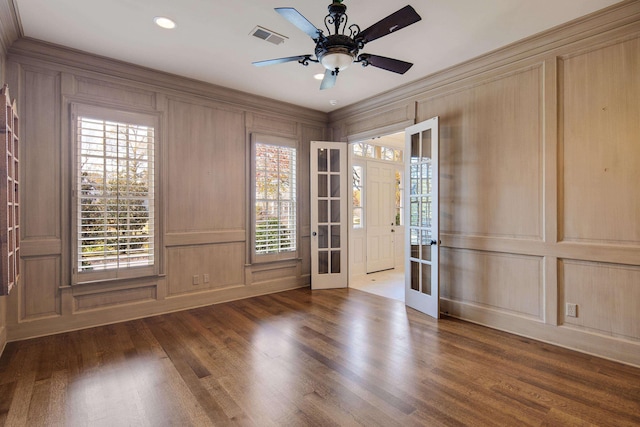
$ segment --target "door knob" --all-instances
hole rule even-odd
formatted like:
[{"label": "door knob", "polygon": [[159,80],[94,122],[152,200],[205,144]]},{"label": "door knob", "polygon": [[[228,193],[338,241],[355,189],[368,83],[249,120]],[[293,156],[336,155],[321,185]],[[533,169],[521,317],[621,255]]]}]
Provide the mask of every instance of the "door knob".
[{"label": "door knob", "polygon": [[430,243],[430,245],[436,245],[437,243],[437,241],[435,240],[431,240]]},{"label": "door knob", "polygon": [[314,238],[317,234],[318,233],[314,231],[313,233],[312,231],[312,236],[314,236]]}]

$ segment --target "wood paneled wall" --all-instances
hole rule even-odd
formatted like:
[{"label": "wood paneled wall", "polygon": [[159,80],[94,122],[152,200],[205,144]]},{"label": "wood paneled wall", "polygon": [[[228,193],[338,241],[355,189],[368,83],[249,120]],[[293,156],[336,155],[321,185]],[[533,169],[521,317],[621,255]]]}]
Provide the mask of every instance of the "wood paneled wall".
[{"label": "wood paneled wall", "polygon": [[[440,176],[441,290],[443,311],[457,317],[640,366],[640,150],[640,1],[628,1],[402,88],[330,114],[334,135],[347,140],[356,140],[359,135],[401,130],[407,120],[418,122],[440,116]],[[578,304],[577,317],[566,316],[566,303]]]},{"label": "wood paneled wall", "polygon": [[[23,155],[23,281],[6,301],[8,340],[14,340],[204,305],[308,285],[310,278],[309,208],[308,200],[308,141],[325,139],[327,118],[325,114],[85,54],[27,39],[20,39],[11,46],[7,62],[10,83],[16,90],[22,117],[24,146]],[[160,119],[157,140],[160,175],[158,186],[159,210],[156,223],[161,250],[158,258],[159,274],[151,277],[86,284],[71,285],[72,175],[73,144],[70,139],[70,107],[74,104],[97,105],[154,115]],[[249,177],[250,135],[257,132],[298,140],[300,166],[300,257],[293,261],[252,265],[249,255],[250,235]]]}]

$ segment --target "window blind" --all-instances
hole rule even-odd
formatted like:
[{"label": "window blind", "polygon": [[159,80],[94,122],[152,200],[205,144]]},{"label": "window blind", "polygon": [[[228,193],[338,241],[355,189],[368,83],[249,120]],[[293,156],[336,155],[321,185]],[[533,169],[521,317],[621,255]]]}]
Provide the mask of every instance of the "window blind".
[{"label": "window blind", "polygon": [[154,127],[98,119],[89,117],[77,117],[77,144],[78,150],[77,169],[77,231],[78,247],[77,272],[117,269],[154,265]]}]

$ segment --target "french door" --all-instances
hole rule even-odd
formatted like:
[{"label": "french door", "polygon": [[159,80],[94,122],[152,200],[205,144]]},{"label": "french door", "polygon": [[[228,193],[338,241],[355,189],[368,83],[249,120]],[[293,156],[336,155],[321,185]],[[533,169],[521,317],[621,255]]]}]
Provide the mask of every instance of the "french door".
[{"label": "french door", "polygon": [[405,129],[405,176],[408,183],[405,193],[406,254],[405,259],[405,304],[435,318],[439,318],[438,242],[438,155],[439,135],[438,116]]},{"label": "french door", "polygon": [[311,289],[321,289],[346,287],[348,282],[348,251],[347,247],[349,218],[348,209],[348,199],[350,192],[347,182],[348,172],[347,167],[348,151],[346,143],[318,141],[312,141],[310,151],[310,193],[311,229]]}]

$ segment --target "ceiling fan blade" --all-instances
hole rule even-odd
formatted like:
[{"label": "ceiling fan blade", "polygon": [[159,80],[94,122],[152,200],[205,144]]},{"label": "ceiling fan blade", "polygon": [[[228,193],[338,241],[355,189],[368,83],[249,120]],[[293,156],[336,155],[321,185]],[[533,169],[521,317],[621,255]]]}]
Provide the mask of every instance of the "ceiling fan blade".
[{"label": "ceiling fan blade", "polygon": [[364,44],[406,27],[421,20],[421,18],[413,8],[409,4],[403,8],[397,11],[360,32],[356,38]]},{"label": "ceiling fan blade", "polygon": [[279,64],[289,62],[297,61],[301,61],[305,59],[310,57],[310,55],[299,55],[301,56],[297,56],[282,58],[267,60],[252,62],[253,65],[258,67]]},{"label": "ceiling fan blade", "polygon": [[407,62],[391,58],[376,55],[366,54],[361,54],[358,59],[363,62],[364,66],[369,65],[389,71],[394,72],[399,74],[403,74],[407,72],[414,64]]},{"label": "ceiling fan blade", "polygon": [[331,88],[335,85],[337,77],[337,72],[326,69],[325,74],[320,86],[320,90],[330,89]]},{"label": "ceiling fan blade", "polygon": [[282,7],[280,8],[275,8],[275,11],[301,30],[310,36],[314,41],[320,38],[322,31],[318,29],[309,21],[301,14],[294,8],[288,7]]}]

